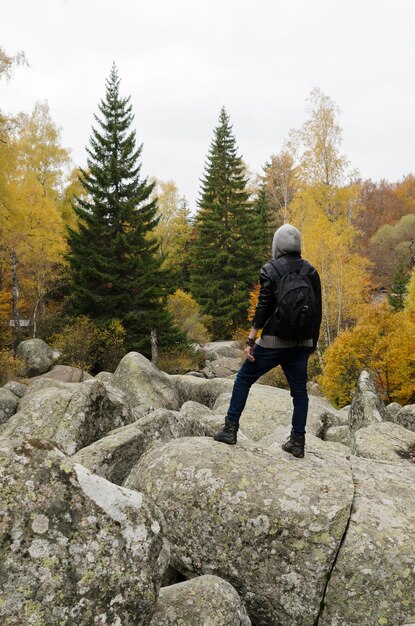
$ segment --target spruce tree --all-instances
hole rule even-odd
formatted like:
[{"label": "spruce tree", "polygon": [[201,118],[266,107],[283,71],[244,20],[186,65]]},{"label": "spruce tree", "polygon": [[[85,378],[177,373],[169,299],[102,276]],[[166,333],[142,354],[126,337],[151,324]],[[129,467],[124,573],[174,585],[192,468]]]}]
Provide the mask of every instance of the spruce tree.
[{"label": "spruce tree", "polygon": [[207,159],[198,205],[199,209],[196,219],[197,238],[194,247],[194,255],[191,276],[191,291],[205,313],[213,317],[213,338],[229,338],[236,328],[247,325],[247,310],[249,306],[249,293],[257,282],[260,267],[263,261],[261,246],[261,223],[249,200],[244,164],[238,152],[229,117],[222,107]]},{"label": "spruce tree", "polygon": [[401,258],[398,263],[391,287],[390,295],[389,293],[388,298],[389,303],[395,311],[403,310],[405,303],[405,298],[410,274],[406,260]]},{"label": "spruce tree", "polygon": [[82,169],[80,179],[86,193],[76,199],[74,205],[79,221],[78,229],[69,229],[69,252],[68,257],[72,279],[71,307],[74,315],[84,314],[104,323],[113,318],[119,318],[127,332],[126,342],[128,347],[150,356],[150,330],[156,329],[160,347],[181,341],[183,336],[172,324],[172,320],[165,307],[166,291],[166,277],[160,269],[161,261],[156,253],[157,246],[152,232],[157,223],[156,202],[151,196],[154,185],[141,176],[141,162],[142,144],[137,146],[135,131],[132,127],[133,115],[129,97],[120,97],[120,79],[114,65],[106,84],[106,94],[99,106],[100,116],[94,116],[97,124],[92,129],[86,169]]}]

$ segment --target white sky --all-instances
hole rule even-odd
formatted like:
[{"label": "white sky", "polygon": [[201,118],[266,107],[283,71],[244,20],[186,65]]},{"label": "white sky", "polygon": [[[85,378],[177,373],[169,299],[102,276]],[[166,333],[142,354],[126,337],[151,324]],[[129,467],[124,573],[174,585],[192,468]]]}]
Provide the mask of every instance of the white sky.
[{"label": "white sky", "polygon": [[54,121],[61,127],[64,146],[71,148],[74,163],[83,165],[93,119],[113,60],[119,68],[123,96],[131,93],[139,142],[143,141],[143,173],[165,180],[173,179],[194,208],[206,156],[221,106],[225,105],[233,123],[240,152],[252,170],[259,171],[271,154],[279,151],[290,128],[299,126],[305,119],[305,99],[314,86],[318,86],[340,106],[345,152],[364,178],[396,180],[415,169],[415,35],[415,0],[31,0],[2,0],[0,15],[0,44],[9,55],[24,49],[31,67],[17,69],[11,81],[0,82],[0,108],[9,113],[29,112],[37,100],[48,100]]}]

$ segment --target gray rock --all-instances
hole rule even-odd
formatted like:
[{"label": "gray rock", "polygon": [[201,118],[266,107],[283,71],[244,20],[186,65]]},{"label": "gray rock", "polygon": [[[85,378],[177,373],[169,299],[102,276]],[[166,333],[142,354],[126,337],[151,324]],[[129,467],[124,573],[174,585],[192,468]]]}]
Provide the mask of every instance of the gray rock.
[{"label": "gray rock", "polygon": [[10,391],[19,398],[22,398],[25,394],[27,390],[27,385],[24,384],[16,381],[9,381],[4,385],[4,389],[6,389]]},{"label": "gray rock", "polygon": [[25,375],[29,377],[40,375],[48,371],[52,364],[53,360],[53,351],[42,339],[28,339],[20,343],[17,348],[16,355],[25,362]]},{"label": "gray rock", "polygon": [[0,424],[7,422],[11,416],[13,416],[17,410],[18,398],[12,391],[4,387],[0,388]]},{"label": "gray rock", "polygon": [[396,402],[390,402],[386,407],[387,410],[390,417],[394,418],[398,412],[402,407],[403,406]]},{"label": "gray rock", "polygon": [[2,469],[0,508],[2,522],[0,526],[0,587],[3,591],[0,606],[0,622],[5,625],[41,624],[47,626],[66,624],[137,625],[151,615],[169,555],[168,546],[162,537],[164,521],[159,511],[147,496],[118,487],[95,475],[79,464],[75,464],[49,443],[36,440],[18,443],[0,439],[0,465]]},{"label": "gray rock", "polygon": [[187,401],[181,406],[180,411],[183,414],[190,417],[199,417],[203,415],[211,415],[211,409],[205,405],[198,402],[191,401]]},{"label": "gray rock", "polygon": [[205,575],[184,582],[161,588],[154,615],[149,626],[177,626],[181,625],[202,626],[251,626],[251,622],[238,594],[231,584],[215,576]]},{"label": "gray rock", "polygon": [[100,380],[101,382],[105,382],[113,385],[114,383],[114,374],[109,372],[104,371],[100,371],[95,377],[96,380]]},{"label": "gray rock", "polygon": [[187,371],[185,375],[189,376],[193,376],[201,378],[205,378],[204,374],[200,371],[189,371],[188,373]]},{"label": "gray rock", "polygon": [[206,350],[205,353],[205,361],[208,363],[212,362],[219,359],[219,356],[217,352],[213,350]]},{"label": "gray rock", "polygon": [[[277,426],[290,426],[293,410],[292,398],[289,391],[261,384],[254,384],[251,388],[248,399],[240,420],[240,425],[244,433],[254,441],[258,441],[267,434],[272,433]],[[307,423],[307,432],[323,438],[326,430],[333,425],[344,424],[344,416],[334,409],[326,399],[312,396],[309,400],[309,407]],[[215,413],[225,415],[228,409],[231,395],[231,390],[218,396],[213,408]]]},{"label": "gray rock", "polygon": [[323,396],[320,386],[314,381],[309,381],[307,384],[307,388],[309,395],[311,395],[321,397]]},{"label": "gray rock", "polygon": [[415,450],[415,433],[406,429],[399,425],[391,422],[383,422],[370,425],[357,431],[352,446],[352,451],[355,455],[371,459],[383,461],[390,463],[402,463],[406,464],[410,461],[408,453]]},{"label": "gray rock", "polygon": [[352,437],[350,429],[348,425],[341,425],[337,426],[333,426],[327,429],[326,434],[325,432],[324,440],[328,442],[336,442],[344,445],[350,447],[352,441]]},{"label": "gray rock", "polygon": [[[319,456],[323,454],[325,458],[335,461],[337,455],[340,455],[350,460],[350,448],[341,443],[324,441],[320,438],[308,433],[306,435],[305,453]],[[270,434],[261,439],[257,444],[279,453],[282,445],[288,438],[290,434],[290,428],[279,426]]]},{"label": "gray rock", "polygon": [[166,532],[172,548],[172,565],[186,576],[214,574],[230,582],[242,597],[252,621],[258,626],[281,624],[285,626],[308,626],[315,623],[327,578],[346,527],[353,495],[353,485],[349,461],[342,455],[317,455],[308,454],[300,461],[282,451],[274,452],[250,443],[227,446],[206,438],[181,438],[149,450],[132,471],[125,485],[136,490],[144,489],[157,503],[166,517]]},{"label": "gray rock", "polygon": [[168,441],[171,439],[186,436],[201,436],[205,435],[207,428],[203,422],[174,411],[163,409],[157,409],[135,423],[113,430],[106,436],[79,451],[73,458],[78,462],[84,465],[97,474],[106,478],[116,484],[122,484],[142,455],[151,445]]},{"label": "gray rock", "polygon": [[409,430],[415,431],[415,404],[410,404],[412,405],[407,405],[401,408],[395,415],[391,421],[393,421],[398,424]]},{"label": "gray rock", "polygon": [[215,349],[216,354],[222,357],[226,357],[234,359],[238,359],[242,362],[244,359],[244,351],[234,345],[227,346],[223,345],[219,346]]},{"label": "gray rock", "polygon": [[135,420],[135,415],[124,411],[124,407],[111,400],[103,383],[95,380],[90,380],[83,383],[61,383],[60,381],[43,379],[38,381],[34,385],[43,385],[43,388],[33,391],[29,389],[28,393],[22,398],[18,411],[7,423],[2,431],[3,436],[14,438],[38,437],[53,440],[69,455],[99,439],[115,428]]},{"label": "gray rock", "polygon": [[233,387],[233,381],[228,379],[214,379],[210,380],[184,375],[171,375],[170,380],[176,389],[179,395],[179,403],[181,407],[186,401],[193,401],[212,408],[220,394],[231,391]]},{"label": "gray rock", "polygon": [[38,376],[34,376],[29,382],[31,385],[32,380],[36,380],[47,377],[49,379],[56,380],[65,383],[83,382],[94,378],[88,372],[84,371],[79,368],[66,365],[55,365],[45,373]]},{"label": "gray rock", "polygon": [[180,407],[179,395],[169,375],[161,371],[144,356],[136,352],[130,352],[120,362],[114,374],[113,384],[125,392],[129,402],[132,406],[143,404],[147,404],[155,408],[165,408],[174,410],[178,410]]},{"label": "gray rock", "polygon": [[319,626],[369,626],[402,624],[414,621],[415,611],[415,566],[415,465],[388,464],[359,457],[352,457],[355,486],[355,495],[350,523],[326,591],[323,614],[318,622]]},{"label": "gray rock", "polygon": [[378,395],[374,384],[369,372],[363,370],[359,377],[356,392],[352,402],[349,414],[349,423],[352,434],[363,427],[367,426],[373,422],[378,422],[390,420],[388,413],[384,404]]},{"label": "gray rock", "polygon": [[226,378],[232,376],[234,376],[241,366],[241,361],[239,358],[219,357],[214,360],[208,360],[207,364],[201,371],[206,378]]}]

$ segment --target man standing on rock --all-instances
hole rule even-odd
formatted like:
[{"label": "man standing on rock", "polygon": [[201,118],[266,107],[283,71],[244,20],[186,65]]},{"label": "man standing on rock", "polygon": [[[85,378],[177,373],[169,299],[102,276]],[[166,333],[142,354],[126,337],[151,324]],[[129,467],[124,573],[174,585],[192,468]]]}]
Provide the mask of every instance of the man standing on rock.
[{"label": "man standing on rock", "polygon": [[[290,391],[293,401],[292,430],[289,438],[281,448],[299,458],[304,457],[306,424],[308,408],[307,377],[308,356],[315,351],[319,335],[322,313],[320,277],[316,269],[301,257],[301,235],[297,228],[289,224],[284,224],[274,234],[272,246],[273,259],[265,264],[260,271],[260,291],[251,330],[247,339],[245,348],[246,360],[237,374],[223,429],[214,435],[214,440],[229,444],[236,444],[240,416],[245,406],[251,385],[261,376],[276,366],[281,365],[290,387]],[[262,328],[261,336],[255,341],[256,333]]]}]

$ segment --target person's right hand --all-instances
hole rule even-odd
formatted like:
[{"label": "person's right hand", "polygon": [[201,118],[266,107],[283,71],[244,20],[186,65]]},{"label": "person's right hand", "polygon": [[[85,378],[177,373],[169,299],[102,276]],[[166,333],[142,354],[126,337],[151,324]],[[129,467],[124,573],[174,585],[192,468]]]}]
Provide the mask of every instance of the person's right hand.
[{"label": "person's right hand", "polygon": [[253,347],[251,346],[246,346],[245,349],[245,355],[247,359],[251,362],[255,362],[255,358],[253,354]]}]

